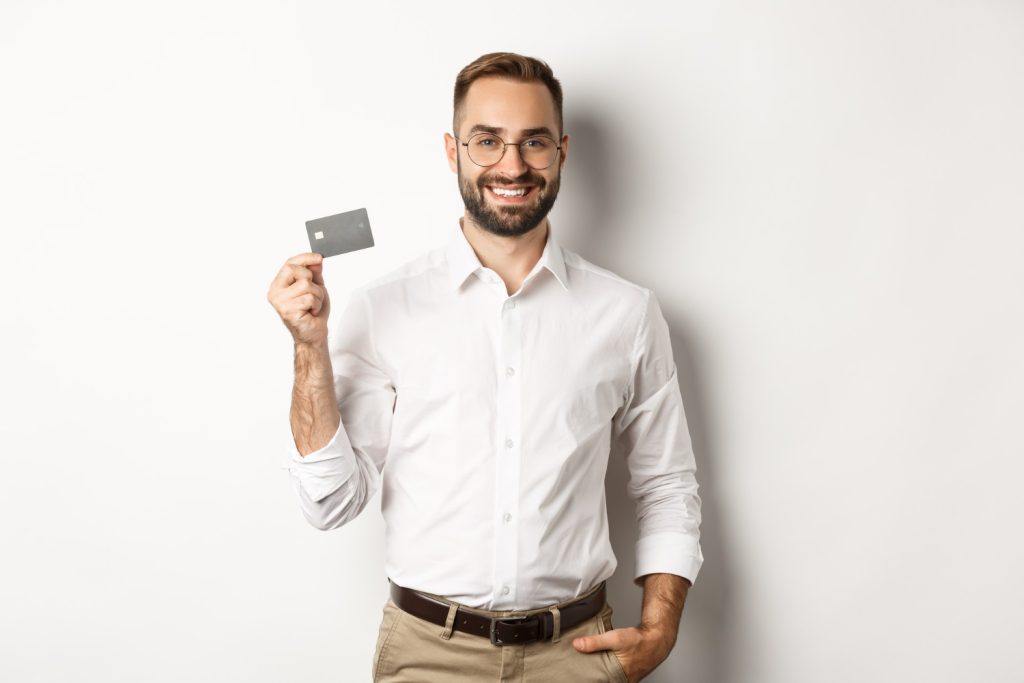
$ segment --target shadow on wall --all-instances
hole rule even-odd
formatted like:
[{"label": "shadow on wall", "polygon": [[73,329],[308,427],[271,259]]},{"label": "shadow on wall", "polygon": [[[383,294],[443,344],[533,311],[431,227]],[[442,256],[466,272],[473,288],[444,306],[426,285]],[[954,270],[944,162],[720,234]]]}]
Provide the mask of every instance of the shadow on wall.
[{"label": "shadow on wall", "polygon": [[[645,680],[654,683],[685,681],[693,683],[726,683],[733,679],[729,666],[735,655],[729,627],[731,581],[724,534],[727,523],[716,503],[715,450],[708,433],[703,401],[699,353],[683,319],[669,313],[671,292],[656,292],[670,328],[675,362],[697,464],[697,475],[702,503],[701,545],[705,560],[695,586],[691,589],[685,606],[678,640],[671,656]],[[564,185],[579,189],[569,194],[579,200],[562,204],[558,222],[560,235],[567,235],[582,248],[569,247],[594,263],[617,273],[629,270],[617,261],[614,245],[622,236],[618,234],[622,204],[614,183],[613,149],[627,146],[613,137],[620,134],[602,126],[599,107],[583,107],[588,115],[567,117],[565,129],[570,136],[569,156],[564,171]],[[616,629],[640,623],[643,591],[632,583],[637,535],[634,502],[625,494],[629,474],[625,461],[618,457],[609,462],[606,489],[611,541],[619,566],[608,584],[610,602],[614,608],[613,622]],[[658,243],[657,225],[644,232],[635,224],[630,225],[629,239],[641,239],[655,249]]]}]

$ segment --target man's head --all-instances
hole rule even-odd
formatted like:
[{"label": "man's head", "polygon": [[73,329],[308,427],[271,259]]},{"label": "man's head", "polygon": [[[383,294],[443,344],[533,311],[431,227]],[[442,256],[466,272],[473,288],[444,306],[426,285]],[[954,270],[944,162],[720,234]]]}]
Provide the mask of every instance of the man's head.
[{"label": "man's head", "polygon": [[[461,70],[456,80],[454,96],[453,127],[455,135],[445,134],[445,144],[450,166],[458,175],[460,191],[471,219],[482,228],[496,235],[515,236],[527,233],[542,222],[554,204],[559,189],[561,170],[567,154],[568,138],[562,131],[562,89],[548,65],[536,59],[512,53],[490,53],[482,56]],[[525,190],[523,197],[501,197],[494,187]],[[492,163],[502,142],[509,143],[497,163]]]}]

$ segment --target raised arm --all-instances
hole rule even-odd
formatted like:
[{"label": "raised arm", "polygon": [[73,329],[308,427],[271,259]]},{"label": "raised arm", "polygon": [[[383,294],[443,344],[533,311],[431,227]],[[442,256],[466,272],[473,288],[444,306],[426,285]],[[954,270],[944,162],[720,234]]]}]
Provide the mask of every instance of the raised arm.
[{"label": "raised arm", "polygon": [[291,433],[286,442],[287,465],[304,516],[311,525],[323,530],[338,528],[358,516],[378,488],[390,438],[395,389],[374,348],[371,311],[364,291],[355,289],[331,334],[326,330],[329,301],[320,270],[319,254],[299,255],[293,259],[313,259],[314,263],[298,264],[286,263],[267,296],[291,332],[295,342],[295,375],[290,416]]}]

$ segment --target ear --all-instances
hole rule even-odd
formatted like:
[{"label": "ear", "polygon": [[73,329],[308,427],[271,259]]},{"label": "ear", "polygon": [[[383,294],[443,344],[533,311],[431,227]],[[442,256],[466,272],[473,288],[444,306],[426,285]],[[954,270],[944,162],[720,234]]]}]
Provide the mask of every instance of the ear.
[{"label": "ear", "polygon": [[569,137],[566,133],[562,138],[561,142],[561,146],[559,164],[559,171],[561,172],[563,166],[564,166],[567,156],[568,147],[569,141]]},{"label": "ear", "polygon": [[453,173],[457,173],[458,171],[457,163],[458,145],[458,141],[450,134],[446,132],[444,135],[445,150],[449,166]]}]

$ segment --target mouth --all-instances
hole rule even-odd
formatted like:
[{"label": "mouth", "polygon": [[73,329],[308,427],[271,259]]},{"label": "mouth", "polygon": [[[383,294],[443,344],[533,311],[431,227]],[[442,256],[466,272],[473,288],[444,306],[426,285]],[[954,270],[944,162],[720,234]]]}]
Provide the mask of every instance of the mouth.
[{"label": "mouth", "polygon": [[536,192],[536,186],[528,185],[510,185],[498,186],[486,185],[487,194],[496,202],[500,204],[519,204],[524,203],[530,200]]}]

